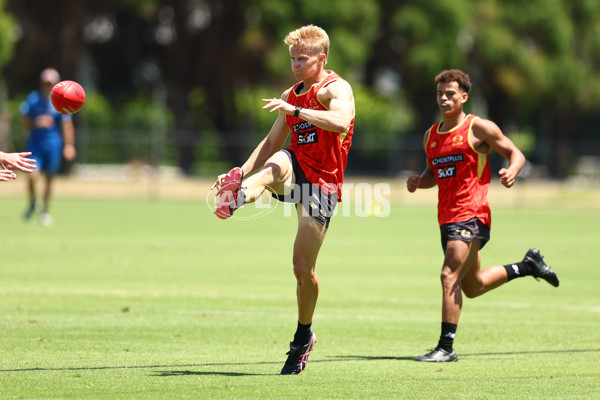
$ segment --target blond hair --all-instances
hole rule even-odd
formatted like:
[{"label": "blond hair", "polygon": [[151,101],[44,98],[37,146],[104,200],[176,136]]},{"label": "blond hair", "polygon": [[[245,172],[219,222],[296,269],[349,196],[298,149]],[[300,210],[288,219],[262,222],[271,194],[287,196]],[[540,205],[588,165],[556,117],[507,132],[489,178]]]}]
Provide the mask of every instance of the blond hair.
[{"label": "blond hair", "polygon": [[310,24],[312,25],[306,25],[291,32],[285,37],[284,42],[288,47],[300,47],[305,46],[312,50],[316,54],[324,53],[327,57],[330,44],[329,38],[325,30],[317,26]]}]

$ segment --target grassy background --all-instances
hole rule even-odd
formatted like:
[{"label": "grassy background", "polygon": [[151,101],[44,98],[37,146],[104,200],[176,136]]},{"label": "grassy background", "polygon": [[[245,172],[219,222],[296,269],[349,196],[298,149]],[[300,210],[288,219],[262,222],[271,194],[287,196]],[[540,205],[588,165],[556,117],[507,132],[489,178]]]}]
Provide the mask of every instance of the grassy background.
[{"label": "grassy background", "polygon": [[426,205],[394,198],[389,218],[338,216],[333,220],[317,266],[321,282],[321,293],[313,326],[319,340],[306,371],[297,376],[278,376],[296,324],[295,282],[291,265],[291,249],[296,227],[295,218],[284,218],[282,208],[258,220],[219,220],[207,210],[203,200],[141,197],[106,199],[95,197],[59,196],[52,211],[57,223],[50,229],[20,221],[23,197],[8,195],[0,197],[2,226],[0,280],[0,398],[119,398],[194,398],[302,398],[527,399],[590,399],[600,392],[600,271],[597,267],[599,208],[585,204],[598,193],[563,191],[542,202],[505,201],[494,207],[492,239],[482,253],[483,265],[504,264],[520,260],[529,247],[539,247],[562,281],[558,289],[527,276],[476,299],[466,299],[455,343],[460,362],[438,365],[417,363],[411,360],[438,343],[441,294],[438,277],[442,256],[435,216],[435,193],[430,191]]}]

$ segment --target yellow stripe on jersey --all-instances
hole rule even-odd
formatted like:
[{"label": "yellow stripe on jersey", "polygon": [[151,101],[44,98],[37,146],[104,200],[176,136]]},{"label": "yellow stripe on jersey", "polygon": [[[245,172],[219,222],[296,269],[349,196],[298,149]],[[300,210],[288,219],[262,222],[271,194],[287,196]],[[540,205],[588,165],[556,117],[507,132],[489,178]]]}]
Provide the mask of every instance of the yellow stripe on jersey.
[{"label": "yellow stripe on jersey", "polygon": [[481,178],[486,166],[488,158],[487,154],[483,153],[478,153],[478,178]]},{"label": "yellow stripe on jersey", "polygon": [[340,133],[340,143],[343,143],[345,138],[347,135],[349,131],[350,127],[349,127],[342,133]]},{"label": "yellow stripe on jersey", "polygon": [[484,153],[477,151],[473,145],[471,140],[473,125],[474,123],[479,117],[476,116],[471,120],[468,133],[468,141],[469,145],[473,151],[477,154],[478,158],[478,162],[477,171],[478,178],[481,178],[487,164],[488,157],[489,151],[488,153]]}]

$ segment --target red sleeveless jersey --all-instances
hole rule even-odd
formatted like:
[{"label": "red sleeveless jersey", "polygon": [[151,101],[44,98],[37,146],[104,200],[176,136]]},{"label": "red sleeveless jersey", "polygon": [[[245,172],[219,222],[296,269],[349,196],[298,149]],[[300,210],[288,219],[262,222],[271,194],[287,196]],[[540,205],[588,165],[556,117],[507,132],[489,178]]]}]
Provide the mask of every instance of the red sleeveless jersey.
[{"label": "red sleeveless jersey", "polygon": [[[286,123],[292,130],[291,145],[286,148],[294,153],[306,177],[310,182],[318,185],[320,189],[329,194],[338,192],[338,201],[341,201],[341,187],[344,177],[344,173],[347,163],[347,155],[351,145],[354,126],[354,118],[345,133],[327,131],[299,118],[292,115],[286,115]],[[293,105],[312,110],[328,110],[318,99],[317,94],[320,89],[337,80],[341,80],[340,76],[334,72],[327,70],[327,76],[321,82],[314,84],[306,93],[296,94],[302,82],[296,83],[290,91],[287,102]]]},{"label": "red sleeveless jersey", "polygon": [[468,115],[461,124],[449,131],[439,131],[441,121],[435,124],[429,129],[425,148],[428,164],[435,176],[438,188],[438,220],[440,225],[453,222],[467,221],[476,216],[486,226],[491,227],[491,213],[487,198],[487,194],[491,178],[489,166],[489,154],[477,152],[470,143],[470,135],[473,123],[479,117],[472,115]]}]

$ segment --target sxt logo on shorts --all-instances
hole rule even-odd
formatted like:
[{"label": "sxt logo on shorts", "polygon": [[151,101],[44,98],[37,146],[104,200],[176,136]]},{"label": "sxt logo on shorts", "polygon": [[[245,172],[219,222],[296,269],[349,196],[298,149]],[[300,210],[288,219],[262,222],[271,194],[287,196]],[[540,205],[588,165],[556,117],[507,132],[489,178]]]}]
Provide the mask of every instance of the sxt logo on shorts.
[{"label": "sxt logo on shorts", "polygon": [[445,178],[454,177],[456,176],[456,166],[454,165],[446,165],[448,166],[439,167],[437,171],[438,171],[438,178],[441,179]]},{"label": "sxt logo on shorts", "polygon": [[300,145],[309,144],[318,142],[318,138],[316,130],[300,133],[298,133],[298,139],[297,144]]}]

